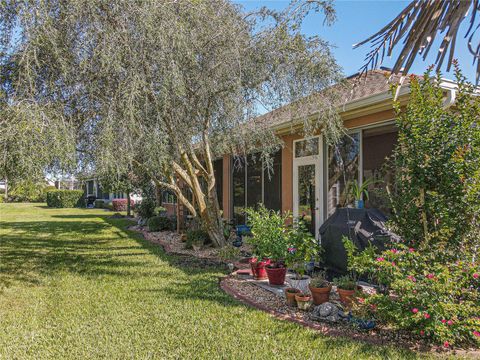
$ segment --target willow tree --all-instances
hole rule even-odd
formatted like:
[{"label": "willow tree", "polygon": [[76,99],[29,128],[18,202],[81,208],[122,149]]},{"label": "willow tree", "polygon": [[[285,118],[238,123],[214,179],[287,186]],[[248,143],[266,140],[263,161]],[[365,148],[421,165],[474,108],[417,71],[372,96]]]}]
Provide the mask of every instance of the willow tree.
[{"label": "willow tree", "polygon": [[[14,24],[21,32],[15,51],[19,58],[20,74],[16,86],[20,94],[42,101],[63,104],[63,116],[68,117],[77,134],[77,148],[84,164],[88,162],[97,172],[124,173],[132,168],[147,173],[158,186],[172,191],[191,214],[199,218],[215,244],[224,245],[223,225],[216,192],[213,161],[224,154],[240,156],[253,152],[268,165],[271,161],[269,154],[283,145],[269,126],[281,115],[282,119],[303,121],[306,132],[311,133],[322,129],[333,142],[341,135],[342,126],[336,111],[334,90],[324,92],[313,101],[307,96],[325,89],[340,80],[340,70],[331,54],[329,44],[318,37],[305,37],[300,31],[302,21],[312,11],[323,11],[327,22],[334,21],[334,11],[329,1],[294,1],[282,12],[263,9],[248,14],[240,7],[225,0],[149,1],[134,2],[128,1],[73,0],[67,1],[10,1],[2,10],[4,28],[15,30]],[[292,104],[266,118],[257,118],[258,113],[287,105]]]}]

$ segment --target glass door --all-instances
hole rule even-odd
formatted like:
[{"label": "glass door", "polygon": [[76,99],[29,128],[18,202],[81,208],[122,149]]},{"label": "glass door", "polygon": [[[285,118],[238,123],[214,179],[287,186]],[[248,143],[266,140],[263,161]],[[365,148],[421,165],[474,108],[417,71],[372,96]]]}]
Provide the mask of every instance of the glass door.
[{"label": "glass door", "polygon": [[320,165],[318,161],[314,159],[310,160],[304,161],[295,161],[294,168],[294,196],[293,213],[294,217],[302,218],[312,235],[318,238],[318,230],[322,213],[320,192],[321,186]]}]

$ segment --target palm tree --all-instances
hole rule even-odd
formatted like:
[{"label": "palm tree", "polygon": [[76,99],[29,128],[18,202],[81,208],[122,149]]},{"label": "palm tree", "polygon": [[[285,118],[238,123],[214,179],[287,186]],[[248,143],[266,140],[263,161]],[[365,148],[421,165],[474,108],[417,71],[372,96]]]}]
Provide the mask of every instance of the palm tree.
[{"label": "palm tree", "polygon": [[381,64],[385,56],[390,56],[394,47],[399,45],[400,40],[404,37],[403,47],[392,69],[392,73],[406,75],[418,54],[425,60],[438,34],[445,33],[435,61],[438,70],[442,65],[448,52],[447,71],[449,71],[454,57],[456,41],[460,26],[465,19],[469,18],[470,24],[465,36],[468,40],[468,48],[473,57],[473,62],[476,66],[476,80],[478,84],[480,73],[480,42],[476,42],[475,47],[472,43],[473,38],[480,25],[477,18],[480,8],[479,0],[414,0],[400,12],[398,16],[378,32],[353,47],[356,48],[369,42],[371,49],[366,55],[365,63],[361,69],[361,75]]}]

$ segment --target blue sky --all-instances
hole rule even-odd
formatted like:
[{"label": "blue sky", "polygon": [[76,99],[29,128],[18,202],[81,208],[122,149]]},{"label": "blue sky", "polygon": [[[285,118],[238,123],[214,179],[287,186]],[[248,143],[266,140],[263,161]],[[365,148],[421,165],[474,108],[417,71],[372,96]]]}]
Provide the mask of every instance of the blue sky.
[{"label": "blue sky", "polygon": [[[405,1],[375,1],[345,0],[334,2],[337,13],[337,21],[329,27],[323,25],[324,16],[319,13],[309,15],[304,24],[302,31],[308,35],[318,35],[325,40],[336,46],[333,50],[337,61],[342,67],[345,75],[355,74],[363,64],[364,57],[369,49],[368,45],[352,50],[352,45],[363,40],[380,29],[395,17],[409,2]],[[466,46],[466,41],[463,37],[466,31],[468,19],[466,19],[458,35],[455,57],[459,60],[463,73],[473,82],[475,78],[475,69],[472,63],[472,58]],[[236,2],[242,4],[248,11],[263,6],[279,9],[288,5],[289,1],[267,1],[237,0]],[[417,57],[411,72],[421,74],[435,60],[437,47],[432,49],[425,63],[421,57]],[[383,66],[392,66],[396,58],[395,54],[401,49],[399,47],[391,59],[386,57]],[[444,78],[453,78],[453,74],[446,72],[445,63],[442,69]],[[437,43],[441,40],[437,36]]]}]

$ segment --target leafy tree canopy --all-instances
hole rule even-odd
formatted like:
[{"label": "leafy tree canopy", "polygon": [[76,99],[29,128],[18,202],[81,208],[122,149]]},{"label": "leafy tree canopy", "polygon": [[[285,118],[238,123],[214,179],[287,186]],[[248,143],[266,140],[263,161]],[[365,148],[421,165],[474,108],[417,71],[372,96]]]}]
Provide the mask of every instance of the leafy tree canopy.
[{"label": "leafy tree canopy", "polygon": [[[307,132],[312,133],[322,128],[332,142],[342,134],[342,125],[336,111],[334,90],[323,91],[313,104],[304,98],[341,80],[340,70],[331,54],[329,44],[318,37],[306,37],[300,33],[301,23],[310,11],[324,11],[328,23],[335,19],[330,1],[293,1],[285,11],[278,12],[264,9],[249,14],[227,0],[164,2],[153,1],[133,2],[129,1],[73,0],[68,2],[46,1],[11,1],[2,3],[0,25],[3,30],[3,64],[13,60],[18,68],[8,108],[27,100],[42,110],[30,116],[37,122],[43,112],[51,108],[56,112],[47,118],[56,125],[66,123],[69,127],[64,133],[75,135],[61,138],[59,144],[66,140],[75,144],[83,166],[93,168],[98,172],[125,174],[133,168],[146,173],[159,185],[172,190],[191,213],[202,218],[205,227],[216,245],[223,244],[222,225],[215,188],[213,160],[226,153],[241,155],[255,151],[269,165],[269,154],[282,145],[269,126],[278,115],[288,113],[290,119],[303,120]],[[262,108],[269,110],[290,104],[288,108],[274,113],[268,118],[253,120]],[[54,135],[63,133],[53,126]],[[316,115],[310,116],[314,105]]]}]

